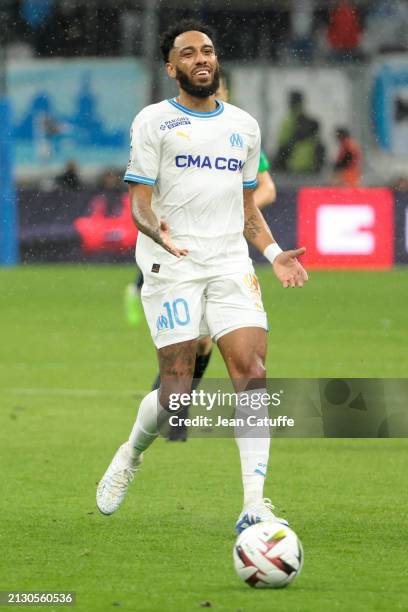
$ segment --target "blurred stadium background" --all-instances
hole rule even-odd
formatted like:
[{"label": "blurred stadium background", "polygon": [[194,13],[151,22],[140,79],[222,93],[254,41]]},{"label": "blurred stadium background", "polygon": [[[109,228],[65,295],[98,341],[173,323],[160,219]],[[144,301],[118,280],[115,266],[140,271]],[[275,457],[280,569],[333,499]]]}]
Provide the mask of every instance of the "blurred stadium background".
[{"label": "blurred stadium background", "polygon": [[[243,0],[171,2],[166,0],[3,0],[0,7],[1,33],[0,77],[1,149],[1,261],[132,261],[135,235],[121,178],[128,158],[128,131],[133,116],[145,105],[176,93],[165,74],[158,54],[158,33],[180,17],[199,17],[216,29],[221,65],[229,72],[232,102],[251,112],[258,119],[278,190],[278,202],[264,211],[283,247],[302,241],[309,247],[305,262],[308,266],[389,268],[396,263],[408,263],[408,4],[401,0],[354,0],[350,2],[335,0],[259,0],[250,3]],[[334,130],[339,126],[348,129],[363,163],[351,181],[334,169],[339,149]],[[292,95],[301,99],[301,111],[289,107]],[[310,190],[306,188],[327,187],[329,191]]]},{"label": "blurred stadium background", "polygon": [[[234,525],[241,503],[238,457],[233,440],[189,440],[187,445],[157,441],[123,509],[108,520],[95,511],[95,484],[120,440],[126,439],[140,398],[148,391],[156,373],[155,353],[146,324],[130,330],[122,310],[123,291],[135,274],[134,251],[135,234],[122,177],[128,158],[130,120],[144,105],[175,94],[158,55],[158,32],[179,18],[193,16],[212,23],[218,34],[221,65],[230,73],[232,101],[257,116],[278,193],[277,202],[263,210],[281,246],[307,245],[306,267],[316,268],[305,291],[281,291],[267,268],[257,267],[271,326],[268,372],[273,377],[407,377],[406,270],[392,267],[408,263],[408,2],[401,0],[301,0],[176,0],[1,0],[0,9],[0,294],[3,299],[0,323],[0,455],[3,510],[2,515],[0,572],[3,589],[77,590],[78,610],[97,612],[117,608],[140,611],[214,609],[259,612],[272,608],[310,612],[347,609],[353,612],[407,610],[406,558],[407,488],[402,486],[407,454],[407,439],[275,439],[266,492],[299,533],[307,552],[303,574],[289,592],[255,592],[237,581],[230,562]],[[338,126],[350,130],[353,148],[345,156],[352,168],[338,166],[339,146],[334,131]],[[225,368],[218,354],[213,354],[207,377],[225,377]],[[302,107],[288,108],[295,98]]]}]

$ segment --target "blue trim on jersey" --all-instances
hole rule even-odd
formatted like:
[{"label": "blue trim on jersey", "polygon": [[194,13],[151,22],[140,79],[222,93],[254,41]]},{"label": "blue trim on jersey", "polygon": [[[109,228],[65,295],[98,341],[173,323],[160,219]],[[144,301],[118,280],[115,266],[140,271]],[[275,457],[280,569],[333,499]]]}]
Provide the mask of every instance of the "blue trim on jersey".
[{"label": "blue trim on jersey", "polygon": [[145,177],[131,173],[126,173],[123,180],[127,182],[133,182],[154,186],[156,182],[156,180]]},{"label": "blue trim on jersey", "polygon": [[218,106],[215,110],[210,112],[206,112],[194,111],[182,105],[176,101],[176,98],[166,100],[176,108],[181,111],[191,116],[199,118],[209,118],[217,116],[221,114],[224,109],[224,105],[222,101],[216,100]]},{"label": "blue trim on jersey", "polygon": [[244,181],[243,183],[243,187],[246,188],[256,188],[257,186],[257,180],[255,179],[251,181]]}]

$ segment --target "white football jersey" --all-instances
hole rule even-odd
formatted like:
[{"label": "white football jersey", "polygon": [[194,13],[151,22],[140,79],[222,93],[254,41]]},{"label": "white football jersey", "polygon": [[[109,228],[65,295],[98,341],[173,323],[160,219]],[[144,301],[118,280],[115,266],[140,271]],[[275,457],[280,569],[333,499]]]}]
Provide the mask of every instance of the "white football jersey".
[{"label": "white football jersey", "polygon": [[[131,129],[131,154],[124,180],[153,186],[152,207],[157,217],[165,220],[169,224],[171,237],[176,246],[189,249],[188,260],[204,265],[219,265],[221,258],[225,264],[248,260],[248,249],[243,233],[244,225],[243,188],[255,188],[260,155],[260,131],[256,120],[246,112],[232,105],[217,100],[217,108],[212,112],[197,112],[180,105],[175,98],[145,107],[134,119]],[[157,262],[163,261],[164,249],[140,232],[137,247],[137,256],[148,255]]]}]

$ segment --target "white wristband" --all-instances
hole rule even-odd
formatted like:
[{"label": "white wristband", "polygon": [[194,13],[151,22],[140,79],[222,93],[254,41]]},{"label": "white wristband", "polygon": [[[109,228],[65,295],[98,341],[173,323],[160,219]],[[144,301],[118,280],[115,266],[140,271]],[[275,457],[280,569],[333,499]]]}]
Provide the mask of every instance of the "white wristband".
[{"label": "white wristband", "polygon": [[263,252],[263,254],[268,261],[272,264],[277,256],[284,251],[282,251],[282,250],[276,242],[275,242],[268,245]]}]

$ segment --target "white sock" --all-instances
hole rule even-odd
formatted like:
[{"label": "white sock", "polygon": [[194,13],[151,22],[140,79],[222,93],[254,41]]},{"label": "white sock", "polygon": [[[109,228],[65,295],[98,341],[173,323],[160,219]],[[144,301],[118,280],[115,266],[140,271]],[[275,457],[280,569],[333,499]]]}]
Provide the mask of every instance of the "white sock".
[{"label": "white sock", "polygon": [[[256,503],[263,499],[263,491],[269,457],[270,441],[270,434],[268,426],[250,426],[245,424],[244,428],[239,426],[235,427],[235,437],[237,445],[239,449],[241,464],[244,499],[244,506]],[[261,406],[256,410],[252,407],[258,405],[257,401],[262,394],[266,394],[266,389],[258,389],[256,390],[246,391],[238,394],[238,398],[235,416],[237,418],[244,418],[246,423],[246,418],[250,415],[254,415],[258,418],[268,417],[268,406]]]},{"label": "white sock", "polygon": [[160,428],[168,419],[170,415],[159,403],[157,388],[144,397],[141,402],[133,428],[129,437],[129,441],[133,457],[140,455],[145,450],[149,447],[158,436]]}]

